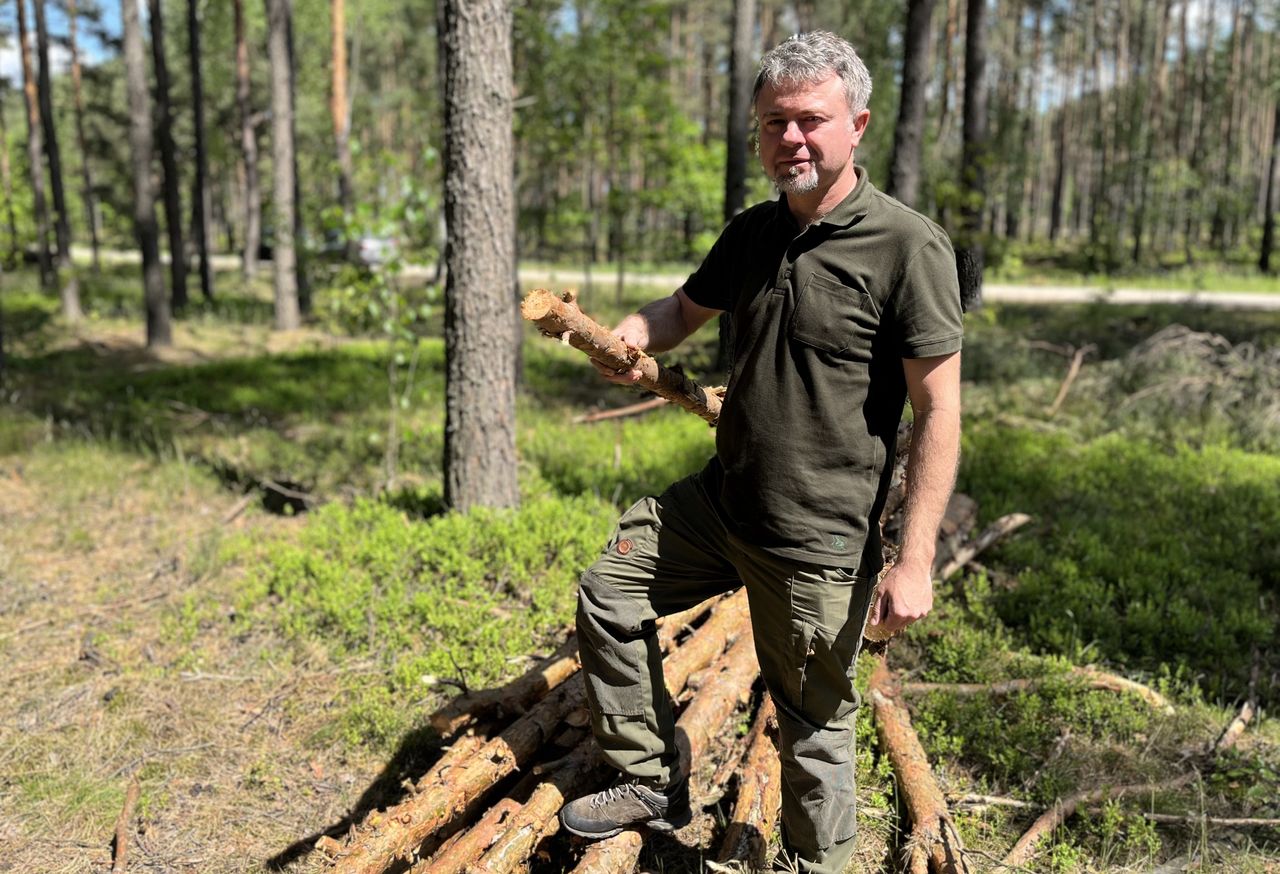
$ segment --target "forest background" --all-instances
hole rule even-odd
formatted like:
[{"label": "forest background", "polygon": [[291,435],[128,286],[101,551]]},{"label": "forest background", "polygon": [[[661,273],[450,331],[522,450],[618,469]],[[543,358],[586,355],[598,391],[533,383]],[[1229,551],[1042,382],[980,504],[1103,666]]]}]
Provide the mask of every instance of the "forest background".
[{"label": "forest background", "polygon": [[[511,250],[482,294],[459,291],[472,266],[448,259],[449,119],[450,68],[442,37],[460,4],[414,0],[125,0],[0,1],[0,184],[0,674],[12,701],[0,724],[0,837],[15,871],[107,870],[112,827],[132,778],[141,784],[133,865],[154,870],[324,870],[314,844],[398,797],[441,751],[425,716],[457,690],[497,684],[555,646],[572,618],[575,582],[627,504],[698,468],[713,450],[712,432],[678,409],[591,425],[580,414],[632,400],[590,377],[579,353],[525,333],[504,344],[502,402],[457,399],[449,307],[488,295],[498,316],[470,318],[482,335],[514,319],[517,258],[527,285],[571,276],[583,307],[606,325],[680,281],[736,209],[772,194],[749,156],[748,112],[735,92],[765,49],[795,31],[826,27],[853,40],[873,73],[872,126],[858,153],[873,181],[941,222],[995,284],[1094,287],[1096,303],[977,306],[966,318],[964,491],[978,502],[977,524],[1023,510],[1035,521],[939,592],[938,613],[894,646],[894,665],[906,678],[948,685],[1034,678],[1040,687],[1010,696],[934,691],[910,701],[926,750],[952,798],[997,795],[1040,810],[1075,791],[1194,773],[1192,784],[1086,810],[1053,833],[1027,865],[1034,871],[1276,871],[1280,849],[1273,821],[1280,816],[1280,732],[1266,714],[1278,684],[1276,592],[1280,579],[1280,315],[1270,308],[1107,304],[1111,288],[1280,292],[1273,270],[1280,6],[1260,0],[913,0],[891,4],[847,0],[532,0],[509,9],[510,51],[471,51],[510,65],[512,152],[473,152],[510,185]],[[866,712],[859,719],[860,866],[888,870],[902,836],[893,779]],[[495,409],[515,449],[490,472],[450,466],[449,420],[461,408]],[[982,859],[1000,858],[1035,814],[1025,806],[956,806],[964,842]],[[704,810],[682,853],[647,848],[644,870],[695,870],[722,830],[731,794]],[[1074,682],[1069,668],[1090,663],[1148,682],[1176,703],[1172,715]],[[712,385],[724,375],[712,324],[666,360]],[[1204,751],[1244,700],[1262,708],[1242,745],[1221,754]],[[580,849],[560,838],[538,865],[567,869]]]}]

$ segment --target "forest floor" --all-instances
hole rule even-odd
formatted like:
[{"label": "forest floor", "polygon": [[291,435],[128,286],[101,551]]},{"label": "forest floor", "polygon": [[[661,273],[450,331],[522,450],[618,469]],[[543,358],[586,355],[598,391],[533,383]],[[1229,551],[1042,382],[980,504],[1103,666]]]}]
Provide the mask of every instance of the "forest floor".
[{"label": "forest floor", "polygon": [[[0,419],[0,673],[10,703],[0,720],[0,871],[107,872],[112,832],[131,779],[142,786],[128,869],[139,871],[324,871],[326,862],[311,846],[394,798],[441,753],[425,717],[462,684],[479,689],[521,673],[532,658],[552,650],[571,620],[575,577],[603,543],[620,507],[697,468],[713,449],[706,425],[676,410],[591,426],[572,422],[581,410],[625,403],[617,390],[586,379],[576,353],[529,336],[520,406],[523,508],[510,514],[440,514],[439,471],[443,354],[438,338],[423,340],[406,410],[387,401],[394,354],[383,341],[312,329],[284,336],[269,331],[269,289],[227,287],[218,307],[196,306],[176,324],[174,348],[155,355],[143,348],[131,274],[86,288],[91,320],[68,331],[22,273],[2,279],[9,359]],[[956,809],[978,870],[990,870],[1039,810],[1077,789],[1197,774],[1192,786],[1087,809],[1059,829],[1022,870],[1280,872],[1280,831],[1209,824],[1197,816],[1280,818],[1280,729],[1267,712],[1277,692],[1276,592],[1280,585],[1280,432],[1268,414],[1280,317],[1189,308],[996,307],[971,318],[964,379],[970,426],[960,487],[979,501],[981,522],[1021,509],[1037,522],[956,584],[940,587],[937,613],[894,646],[890,660],[905,678],[951,684],[1042,677],[1040,689],[1007,697],[933,692],[911,700],[916,725],[947,792],[1005,796],[1031,807]],[[900,818],[867,707],[859,718],[860,870],[882,870]],[[729,801],[720,801],[670,843],[645,850],[644,871],[696,871],[723,832]],[[1067,677],[1069,665],[1094,663],[1154,685],[1176,703],[1172,716],[1118,695],[1080,688]],[[1250,694],[1263,710],[1231,754],[1204,752]],[[1065,401],[1048,415],[1073,349],[1095,347]],[[706,374],[714,337],[701,334],[681,363]],[[578,850],[562,839],[538,870],[561,870]],[[1173,345],[1148,342],[1171,323],[1196,329]],[[1185,395],[1186,380],[1215,381],[1212,396]],[[1153,824],[1151,812],[1193,816],[1186,824]]]}]

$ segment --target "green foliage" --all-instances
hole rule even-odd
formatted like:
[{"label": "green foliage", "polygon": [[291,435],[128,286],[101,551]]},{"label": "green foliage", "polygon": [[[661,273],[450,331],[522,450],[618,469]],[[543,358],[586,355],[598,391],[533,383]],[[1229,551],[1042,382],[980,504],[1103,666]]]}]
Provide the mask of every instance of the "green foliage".
[{"label": "green foliage", "polygon": [[1280,507],[1274,499],[1280,487],[1280,461],[1270,456],[1219,448],[1155,452],[1147,445],[1109,436],[1078,446],[1069,437],[973,423],[967,430],[961,488],[977,499],[986,519],[1019,509],[1037,518],[1034,534],[1017,537],[999,552],[1002,563],[1018,572],[1019,584],[995,599],[1000,618],[1032,647],[1078,659],[1093,654],[1153,673],[1163,664],[1183,666],[1201,675],[1212,695],[1232,696],[1247,683],[1252,651],[1274,652],[1276,629],[1269,617],[1274,609],[1280,553],[1265,532],[1280,530]]}]

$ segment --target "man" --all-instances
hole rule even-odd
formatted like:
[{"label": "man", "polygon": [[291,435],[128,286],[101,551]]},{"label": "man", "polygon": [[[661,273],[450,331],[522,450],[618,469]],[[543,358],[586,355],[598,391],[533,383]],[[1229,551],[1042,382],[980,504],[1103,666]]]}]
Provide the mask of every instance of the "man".
[{"label": "man", "polygon": [[[854,664],[868,619],[893,632],[928,614],[932,604],[931,572],[937,529],[954,482],[959,440],[959,356],[962,328],[954,255],[943,230],[875,189],[853,157],[869,121],[870,77],[852,46],[832,33],[818,32],[794,36],[764,56],[754,87],[760,161],[782,196],[734,217],[697,271],[673,296],[647,305],[615,328],[622,340],[649,353],[671,349],[720,311],[733,312],[735,361],[717,430],[717,454],[703,471],[628,509],[606,551],[582,576],[578,616],[579,642],[596,736],[606,758],[633,781],[569,803],[560,814],[567,831],[598,839],[638,825],[669,831],[690,821],[687,776],[678,759],[673,716],[665,690],[654,620],[746,583],[760,671],[777,706],[783,779],[782,848],[790,866],[821,874],[842,872],[852,854],[854,831]],[[907,395],[915,413],[900,557],[875,588],[883,563],[878,523],[891,475],[897,429]],[[605,376],[626,385],[640,376],[634,371]]]}]

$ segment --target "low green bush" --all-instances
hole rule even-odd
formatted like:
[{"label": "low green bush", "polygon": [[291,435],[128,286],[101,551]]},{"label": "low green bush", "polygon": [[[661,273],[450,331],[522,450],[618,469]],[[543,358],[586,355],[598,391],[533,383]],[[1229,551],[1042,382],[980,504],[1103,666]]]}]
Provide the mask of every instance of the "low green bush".
[{"label": "low green bush", "polygon": [[1277,634],[1274,613],[1280,578],[1280,458],[1222,447],[1163,451],[1153,444],[1110,435],[1081,445],[1065,434],[1034,432],[978,422],[968,426],[959,487],[977,499],[985,520],[1018,510],[1034,515],[1035,525],[1000,549],[998,563],[1018,576],[1018,584],[993,596],[996,613],[1020,640],[1040,651],[1061,653],[1074,660],[1109,659],[1149,673],[1185,669],[1200,677],[1209,695],[1229,698],[1245,690],[1255,651],[1273,661]]}]

